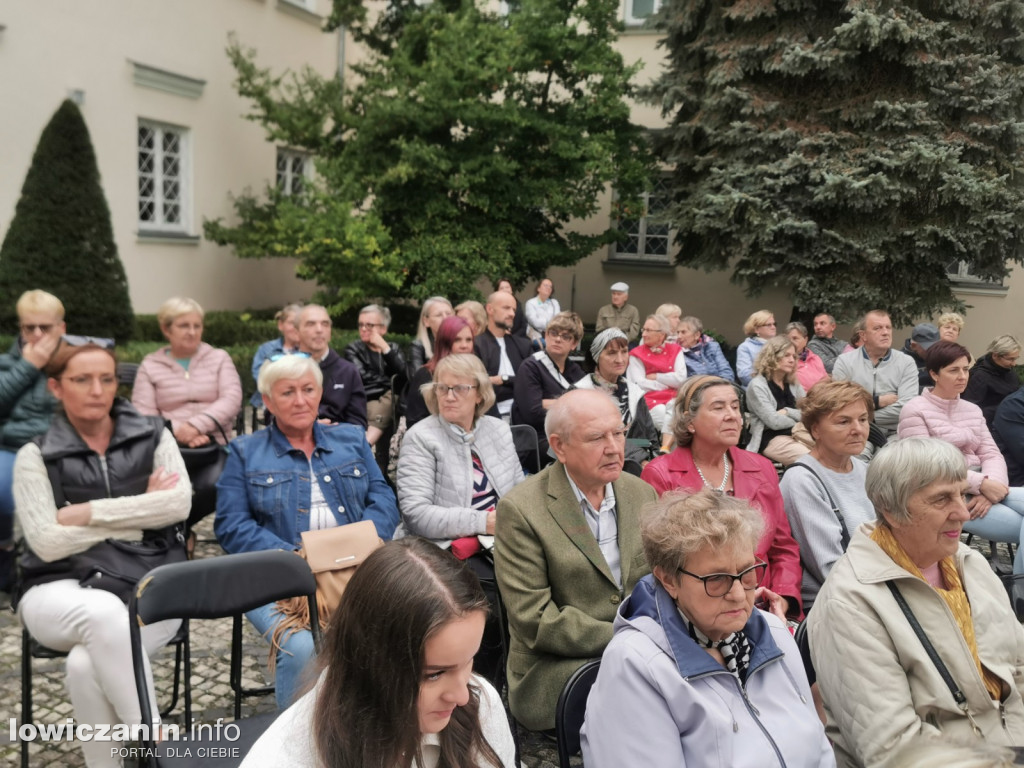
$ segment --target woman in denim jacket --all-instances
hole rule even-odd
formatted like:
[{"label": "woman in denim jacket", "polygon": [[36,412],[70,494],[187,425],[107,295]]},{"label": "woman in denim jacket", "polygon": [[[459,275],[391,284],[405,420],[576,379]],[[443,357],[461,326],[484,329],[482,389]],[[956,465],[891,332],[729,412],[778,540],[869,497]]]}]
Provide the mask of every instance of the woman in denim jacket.
[{"label": "woman in denim jacket", "polygon": [[[257,383],[267,409],[276,417],[271,427],[233,441],[225,468],[218,483],[218,507],[214,528],[220,544],[229,553],[277,549],[299,550],[301,533],[371,519],[383,540],[391,539],[399,518],[395,497],[377,466],[362,429],[346,424],[326,426],[316,422],[322,387],[322,375],[318,365],[308,357],[292,355],[264,364]],[[309,630],[289,634],[277,656],[275,688],[278,707],[288,706],[301,683],[302,671],[314,652]],[[262,636],[269,638],[281,617],[272,603],[249,612],[247,616]]]}]

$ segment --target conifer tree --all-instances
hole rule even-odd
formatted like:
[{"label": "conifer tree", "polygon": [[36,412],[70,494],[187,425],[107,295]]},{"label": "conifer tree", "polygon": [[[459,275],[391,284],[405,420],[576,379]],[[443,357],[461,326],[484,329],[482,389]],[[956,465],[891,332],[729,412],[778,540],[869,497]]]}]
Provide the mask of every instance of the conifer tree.
[{"label": "conifer tree", "polygon": [[665,67],[647,95],[661,106],[671,125],[660,135],[656,152],[673,166],[669,220],[677,232],[680,263],[711,269],[733,269],[733,278],[752,294],[769,285],[789,287],[797,311],[826,310],[847,319],[874,306],[890,309],[896,322],[906,322],[944,306],[958,306],[947,273],[963,260],[977,277],[1000,280],[1024,254],[1024,195],[1020,176],[1024,127],[1024,4],[1015,1],[911,0],[667,0],[657,21],[664,33]]},{"label": "conifer tree", "polygon": [[43,131],[22,188],[22,193],[0,250],[0,323],[13,334],[16,321],[15,302],[26,289],[44,289],[61,299],[64,305],[70,333],[114,338],[119,342],[132,337],[134,320],[126,277],[114,240],[109,209],[101,185],[98,167],[88,130],[78,106],[65,99]]},{"label": "conifer tree", "polygon": [[[318,279],[338,309],[362,299],[339,291],[363,289],[364,298],[389,294],[422,298],[435,294],[461,298],[475,294],[477,279],[506,275],[516,284],[541,275],[551,266],[572,264],[617,236],[610,226],[595,234],[580,233],[569,222],[597,212],[599,196],[614,184],[625,201],[637,201],[651,166],[643,133],[629,120],[630,68],[613,46],[618,30],[618,0],[523,0],[508,3],[507,15],[495,14],[498,3],[468,0],[395,0],[379,13],[360,0],[336,0],[328,28],[343,25],[370,54],[354,69],[358,77],[349,91],[308,71],[289,80],[257,68],[250,53],[236,46],[230,49],[240,93],[254,104],[250,117],[263,124],[271,140],[308,149],[317,156],[318,180],[303,197],[270,191],[263,201],[246,195],[237,200],[238,227],[207,221],[206,237],[234,246],[240,256],[299,254],[305,275]],[[337,215],[308,217],[305,212],[329,209]]]}]

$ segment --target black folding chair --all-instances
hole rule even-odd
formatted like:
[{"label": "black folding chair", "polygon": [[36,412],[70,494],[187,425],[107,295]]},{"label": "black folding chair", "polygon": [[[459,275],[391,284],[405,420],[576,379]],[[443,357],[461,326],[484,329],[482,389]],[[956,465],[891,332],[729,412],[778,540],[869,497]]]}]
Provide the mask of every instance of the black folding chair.
[{"label": "black folding chair", "polygon": [[[142,626],[166,619],[214,619],[232,616],[235,623],[234,637],[241,638],[239,629],[245,612],[283,598],[306,597],[310,616],[317,616],[315,579],[306,562],[293,552],[270,550],[189,561],[155,568],[141,580],[129,603],[129,615],[133,669],[143,723],[152,723],[152,713],[145,680],[140,630]],[[231,748],[224,757],[213,757],[224,744],[217,741],[213,733],[200,731],[206,738],[189,739],[191,732],[185,732],[186,740],[172,741],[158,749],[153,733],[143,734],[142,744],[148,766],[234,766],[241,762],[254,742],[276,717],[276,712],[244,719],[240,718],[240,691],[235,690],[235,717],[239,738],[232,741]],[[186,645],[185,665],[186,729],[191,723],[191,656]],[[321,647],[319,623],[313,620],[311,629],[315,647]],[[234,666],[241,653],[240,642],[232,642],[232,662]]]},{"label": "black folding chair", "polygon": [[556,707],[556,718],[555,725],[557,748],[560,768],[570,768],[570,758],[578,754],[581,749],[580,731],[584,721],[587,700],[590,690],[596,679],[600,665],[600,659],[593,659],[575,671],[567,682],[560,695]]},{"label": "black folding chair", "polygon": [[537,432],[530,424],[517,424],[510,427],[516,452],[520,460],[524,472],[528,474],[535,474],[541,470],[541,460]]}]

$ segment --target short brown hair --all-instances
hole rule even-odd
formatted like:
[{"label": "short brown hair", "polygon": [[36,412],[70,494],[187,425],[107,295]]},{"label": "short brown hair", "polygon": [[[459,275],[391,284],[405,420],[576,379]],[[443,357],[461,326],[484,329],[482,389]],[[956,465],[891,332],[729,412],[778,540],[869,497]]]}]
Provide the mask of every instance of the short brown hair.
[{"label": "short brown hair", "polygon": [[43,370],[49,378],[60,378],[73,358],[85,352],[98,351],[106,353],[114,362],[116,369],[117,359],[115,352],[111,349],[91,342],[80,345],[73,345],[62,340]]},{"label": "short brown hair", "polygon": [[549,322],[545,330],[563,333],[566,332],[573,334],[577,342],[582,338],[583,332],[583,324],[581,318],[577,313],[569,311],[564,311],[555,315]]},{"label": "short brown hair", "polygon": [[848,380],[822,380],[811,387],[801,405],[801,421],[809,432],[825,417],[859,400],[865,404],[869,419],[873,418],[874,406],[871,394],[860,385]]}]

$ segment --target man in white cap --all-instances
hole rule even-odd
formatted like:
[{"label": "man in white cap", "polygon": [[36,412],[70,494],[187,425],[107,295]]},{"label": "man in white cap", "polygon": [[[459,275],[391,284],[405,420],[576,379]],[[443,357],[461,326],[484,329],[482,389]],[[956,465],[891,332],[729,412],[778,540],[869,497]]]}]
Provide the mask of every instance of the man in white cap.
[{"label": "man in white cap", "polygon": [[640,314],[636,307],[628,303],[629,285],[622,281],[614,283],[611,287],[611,303],[602,307],[598,313],[594,331],[598,333],[610,327],[617,327],[625,333],[629,342],[637,341],[641,325]]}]

